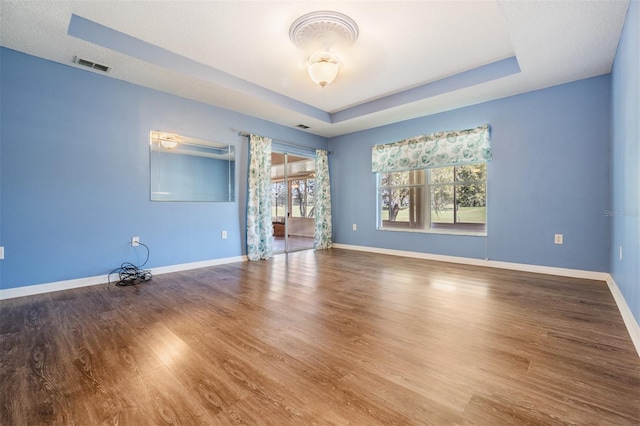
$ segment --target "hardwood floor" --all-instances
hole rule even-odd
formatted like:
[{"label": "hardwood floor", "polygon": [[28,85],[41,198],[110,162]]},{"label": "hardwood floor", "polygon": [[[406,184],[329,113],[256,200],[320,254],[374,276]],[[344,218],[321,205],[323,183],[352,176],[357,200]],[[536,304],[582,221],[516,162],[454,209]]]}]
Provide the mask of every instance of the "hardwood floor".
[{"label": "hardwood floor", "polygon": [[370,425],[631,424],[640,424],[640,361],[607,286],[600,282],[458,265],[335,249],[321,252],[305,251],[277,256],[267,261],[245,262],[157,276],[134,287],[97,286],[0,302],[1,369],[0,394],[0,425],[43,424],[125,424]]},{"label": "hardwood floor", "polygon": [[[296,236],[290,235],[288,238],[287,247],[288,251],[295,251],[309,249],[313,249],[314,243],[314,237],[310,237]],[[273,246],[273,254],[285,253],[285,237],[274,237]]]}]

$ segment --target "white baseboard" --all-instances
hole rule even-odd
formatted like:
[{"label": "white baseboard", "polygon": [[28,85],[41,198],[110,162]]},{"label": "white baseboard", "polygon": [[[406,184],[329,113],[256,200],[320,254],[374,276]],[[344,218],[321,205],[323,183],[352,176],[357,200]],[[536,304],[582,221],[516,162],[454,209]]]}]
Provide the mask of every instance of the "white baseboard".
[{"label": "white baseboard", "polygon": [[[0,300],[9,299],[70,289],[88,286],[103,284],[108,282],[108,275],[95,276],[69,280],[40,284],[0,290]],[[246,256],[238,256],[232,257],[196,262],[160,267],[151,269],[152,275],[159,275],[168,273],[219,265],[224,264],[240,262],[247,260]]]},{"label": "white baseboard", "polygon": [[553,275],[588,279],[606,282],[615,300],[639,357],[640,357],[640,328],[617,285],[609,273],[534,265],[505,262],[424,253],[371,247],[340,244],[333,243],[333,248],[352,250],[422,259],[478,266],[492,267],[496,268]]},{"label": "white baseboard", "polygon": [[69,280],[48,283],[5,289],[0,290],[0,300],[4,300],[21,297],[46,293],[77,288],[82,287],[96,285],[106,283],[108,279],[108,275],[104,275],[100,276],[96,276]]},{"label": "white baseboard", "polygon": [[240,256],[225,258],[215,259],[204,261],[181,264],[155,268],[152,269],[152,274],[157,275],[188,270],[201,268],[220,265],[225,264],[247,261],[247,257],[243,255],[244,256]]},{"label": "white baseboard", "polygon": [[640,356],[640,327],[629,307],[620,290],[612,276],[609,273],[606,282],[615,300],[632,341],[639,356]]},{"label": "white baseboard", "polygon": [[606,281],[609,276],[606,272],[589,271],[536,265],[515,263],[471,258],[433,254],[427,253],[378,248],[372,247],[338,244],[334,243],[333,248],[362,251],[383,254],[446,262],[453,263],[477,266],[481,266],[520,271],[552,275],[595,280]]}]

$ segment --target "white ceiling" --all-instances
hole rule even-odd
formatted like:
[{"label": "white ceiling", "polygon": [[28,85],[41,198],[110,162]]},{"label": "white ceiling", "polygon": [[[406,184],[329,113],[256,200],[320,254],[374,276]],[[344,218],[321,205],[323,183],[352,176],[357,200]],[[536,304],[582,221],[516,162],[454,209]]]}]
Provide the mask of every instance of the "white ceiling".
[{"label": "white ceiling", "polygon": [[[0,1],[0,44],[9,48],[72,66],[73,57],[81,57],[112,67],[109,76],[293,127],[300,123],[310,126],[307,132],[330,137],[578,80],[610,72],[629,1],[327,1]],[[323,89],[310,82],[303,65],[310,52],[299,51],[289,39],[289,27],[300,15],[317,10],[334,10],[352,17],[359,26],[359,38],[353,45],[336,52],[343,64],[336,80]],[[514,57],[521,71],[482,82],[473,79],[476,68]],[[108,28],[111,36],[124,36],[124,41],[109,45],[110,39],[99,32],[100,25]],[[69,27],[74,13],[82,21]]]}]

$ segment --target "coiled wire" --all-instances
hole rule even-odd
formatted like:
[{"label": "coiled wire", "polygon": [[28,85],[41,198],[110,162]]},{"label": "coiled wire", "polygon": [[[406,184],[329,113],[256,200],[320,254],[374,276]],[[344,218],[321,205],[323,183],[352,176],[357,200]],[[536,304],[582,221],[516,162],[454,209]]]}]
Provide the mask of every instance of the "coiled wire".
[{"label": "coiled wire", "polygon": [[108,285],[110,288],[111,282],[111,275],[118,273],[119,281],[115,282],[115,285],[120,286],[131,286],[143,281],[147,281],[151,279],[152,275],[150,270],[146,270],[140,269],[148,262],[150,253],[149,247],[142,243],[137,243],[141,246],[144,246],[147,250],[146,260],[141,265],[137,266],[129,262],[122,263],[120,267],[111,271],[108,276]]}]

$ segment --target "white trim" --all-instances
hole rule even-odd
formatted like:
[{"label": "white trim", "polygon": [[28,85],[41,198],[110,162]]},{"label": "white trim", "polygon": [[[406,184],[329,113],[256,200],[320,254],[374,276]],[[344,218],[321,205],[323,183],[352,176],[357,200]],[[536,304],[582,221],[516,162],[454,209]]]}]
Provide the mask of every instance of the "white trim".
[{"label": "white trim", "polygon": [[[58,291],[88,286],[103,284],[108,283],[108,275],[95,276],[55,282],[6,289],[0,290],[0,300],[15,298]],[[168,273],[214,266],[224,264],[240,262],[248,260],[246,256],[238,256],[234,257],[224,258],[203,261],[152,268],[151,271],[153,275],[159,275]]]},{"label": "white trim", "polygon": [[106,283],[108,278],[107,275],[97,276],[62,281],[12,288],[0,290],[0,300],[15,298],[64,290]]},{"label": "white trim", "polygon": [[624,322],[637,352],[640,358],[640,327],[624,298],[620,290],[612,276],[609,273],[606,282],[615,300]]},{"label": "white trim", "polygon": [[479,259],[435,254],[380,248],[342,244],[333,243],[333,248],[362,251],[383,254],[438,261],[453,263],[513,270],[552,275],[595,280],[606,281],[609,274],[605,272],[590,271],[526,264],[525,264]]},{"label": "white trim", "polygon": [[606,282],[615,300],[629,334],[637,352],[640,358],[640,328],[617,285],[609,273],[553,267],[525,264],[496,261],[416,252],[361,246],[334,243],[333,248],[359,251],[414,258],[470,265],[488,267],[544,274],[602,281]]},{"label": "white trim", "polygon": [[475,232],[477,231],[469,231],[462,228],[445,229],[431,228],[414,228],[392,227],[383,227],[381,226],[376,228],[377,231],[388,232],[403,232],[414,233],[433,234],[456,235],[462,236],[483,237],[487,237],[488,233],[485,231]]},{"label": "white trim", "polygon": [[240,256],[225,258],[215,259],[204,261],[181,264],[173,265],[162,267],[152,269],[152,274],[157,275],[188,270],[201,268],[220,265],[225,264],[247,261],[247,257],[243,255],[244,256]]}]

